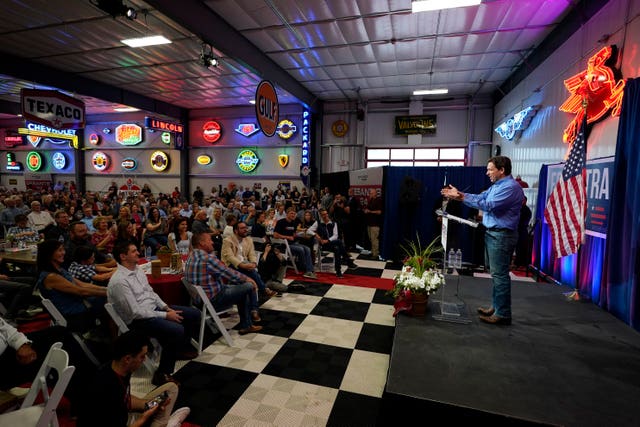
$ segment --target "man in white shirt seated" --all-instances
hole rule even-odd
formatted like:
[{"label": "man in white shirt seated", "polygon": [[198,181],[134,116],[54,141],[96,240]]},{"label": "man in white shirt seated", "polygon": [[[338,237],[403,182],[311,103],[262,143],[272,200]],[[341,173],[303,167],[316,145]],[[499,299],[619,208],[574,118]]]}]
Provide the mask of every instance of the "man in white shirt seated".
[{"label": "man in white shirt seated", "polygon": [[42,233],[45,227],[56,222],[48,211],[42,211],[41,209],[42,207],[40,201],[31,201],[31,213],[27,214],[28,222],[29,226],[35,229],[38,233]]},{"label": "man in white shirt seated", "polygon": [[193,359],[199,354],[190,347],[190,338],[199,332],[200,312],[192,307],[169,305],[162,300],[153,290],[149,284],[146,274],[138,267],[139,253],[135,245],[129,242],[125,242],[114,246],[113,255],[118,263],[117,270],[108,282],[107,293],[108,301],[113,304],[116,311],[125,323],[132,329],[140,330],[150,336],[157,338],[162,347],[159,366],[151,381],[155,386],[174,380],[171,376],[175,368],[176,359]]}]

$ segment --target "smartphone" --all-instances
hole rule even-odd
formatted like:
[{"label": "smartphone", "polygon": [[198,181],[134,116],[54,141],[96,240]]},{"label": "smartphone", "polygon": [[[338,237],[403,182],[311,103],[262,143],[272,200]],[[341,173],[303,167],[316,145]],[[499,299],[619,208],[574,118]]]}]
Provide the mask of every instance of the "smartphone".
[{"label": "smartphone", "polygon": [[169,398],[167,390],[151,400],[145,403],[145,411],[160,405]]}]

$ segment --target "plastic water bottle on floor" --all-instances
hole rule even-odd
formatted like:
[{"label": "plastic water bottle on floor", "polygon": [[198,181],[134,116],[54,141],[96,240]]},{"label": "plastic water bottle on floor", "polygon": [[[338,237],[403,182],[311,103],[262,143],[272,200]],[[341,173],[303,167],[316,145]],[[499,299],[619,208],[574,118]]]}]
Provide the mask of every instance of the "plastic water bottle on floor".
[{"label": "plastic water bottle on floor", "polygon": [[455,268],[457,269],[461,269],[462,267],[462,253],[461,249],[458,249],[455,255]]},{"label": "plastic water bottle on floor", "polygon": [[455,266],[455,253],[453,249],[454,248],[451,248],[448,254],[448,259],[447,266],[450,268],[454,268]]}]

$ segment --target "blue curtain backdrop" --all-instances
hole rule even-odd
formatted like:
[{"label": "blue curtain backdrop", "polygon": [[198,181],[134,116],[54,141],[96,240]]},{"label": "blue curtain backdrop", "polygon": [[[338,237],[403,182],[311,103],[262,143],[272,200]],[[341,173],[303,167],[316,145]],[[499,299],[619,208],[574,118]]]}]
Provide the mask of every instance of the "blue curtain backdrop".
[{"label": "blue curtain backdrop", "polygon": [[600,303],[611,312],[634,328],[640,330],[640,312],[636,309],[638,300],[638,287],[640,283],[640,159],[640,78],[628,80],[625,87],[618,132],[614,168],[615,174],[611,195],[612,199],[611,204],[606,250],[605,287],[601,293]]},{"label": "blue curtain backdrop", "polygon": [[[406,244],[407,240],[415,240],[417,232],[422,243],[427,244],[442,232],[434,210],[441,208],[442,200],[440,193],[446,175],[448,183],[465,192],[478,193],[489,187],[491,183],[486,175],[486,166],[480,167],[383,167],[383,196],[385,204],[384,217],[381,240],[381,255],[387,259],[401,261],[402,255],[399,245]],[[463,251],[463,261],[472,262],[473,249],[475,230],[466,226],[458,226],[450,221],[449,246]],[[404,203],[400,196],[407,177],[419,182],[419,201],[416,205]],[[458,202],[451,202],[446,211],[466,219],[472,214],[472,210]]]}]

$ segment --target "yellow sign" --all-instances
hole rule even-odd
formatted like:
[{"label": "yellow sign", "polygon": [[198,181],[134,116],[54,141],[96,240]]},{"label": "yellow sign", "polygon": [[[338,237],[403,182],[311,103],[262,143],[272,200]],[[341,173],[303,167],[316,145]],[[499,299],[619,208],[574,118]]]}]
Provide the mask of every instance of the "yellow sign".
[{"label": "yellow sign", "polygon": [[332,133],[337,137],[341,137],[345,136],[348,131],[348,124],[343,120],[338,120],[332,124]]},{"label": "yellow sign", "polygon": [[70,140],[72,147],[76,149],[78,148],[78,139],[77,135],[71,135],[45,132],[32,130],[25,128],[18,128],[18,133],[21,134],[46,138],[51,138],[66,139]]},{"label": "yellow sign", "polygon": [[289,160],[289,156],[286,154],[281,154],[278,156],[278,160],[281,167],[284,168],[288,165]]},{"label": "yellow sign", "polygon": [[155,151],[151,156],[150,160],[151,166],[154,170],[160,172],[166,170],[169,164],[169,159],[166,153],[159,151]]}]

